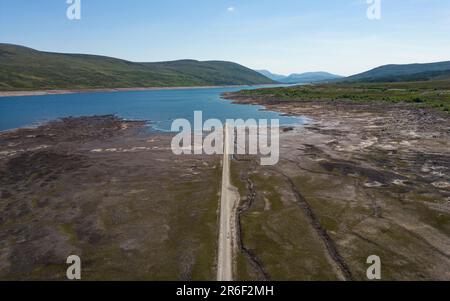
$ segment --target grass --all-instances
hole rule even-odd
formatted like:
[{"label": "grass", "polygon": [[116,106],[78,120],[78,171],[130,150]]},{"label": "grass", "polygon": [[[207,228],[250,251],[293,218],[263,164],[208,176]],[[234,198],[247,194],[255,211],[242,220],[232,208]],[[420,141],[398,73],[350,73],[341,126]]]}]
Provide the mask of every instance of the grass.
[{"label": "grass", "polygon": [[279,88],[271,88],[241,91],[238,93],[243,96],[272,98],[278,101],[312,101],[317,100],[334,101],[341,100],[359,102],[366,102],[370,101],[394,103],[410,103],[419,107],[436,108],[445,112],[450,113],[450,80],[436,80],[432,81],[399,83],[352,83],[326,84],[303,86],[298,86]]}]

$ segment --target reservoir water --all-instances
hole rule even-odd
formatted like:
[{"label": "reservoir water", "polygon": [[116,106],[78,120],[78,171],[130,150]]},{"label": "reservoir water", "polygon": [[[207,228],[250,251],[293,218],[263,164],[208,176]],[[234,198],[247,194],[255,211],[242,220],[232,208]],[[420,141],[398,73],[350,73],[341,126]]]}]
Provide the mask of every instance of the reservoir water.
[{"label": "reservoir water", "polygon": [[202,111],[204,120],[212,118],[220,119],[223,123],[226,119],[279,119],[281,125],[303,124],[305,120],[300,117],[293,117],[283,116],[275,112],[266,111],[260,106],[231,104],[231,101],[221,99],[220,95],[224,92],[231,92],[244,89],[252,89],[257,87],[223,87],[225,88],[185,89],[137,91],[98,93],[89,93],[17,97],[0,97],[0,131],[8,130],[22,127],[35,126],[44,122],[54,120],[58,118],[114,114],[122,118],[136,120],[149,120],[152,129],[160,131],[169,131],[173,120],[179,118],[184,118],[193,121],[194,111]]}]

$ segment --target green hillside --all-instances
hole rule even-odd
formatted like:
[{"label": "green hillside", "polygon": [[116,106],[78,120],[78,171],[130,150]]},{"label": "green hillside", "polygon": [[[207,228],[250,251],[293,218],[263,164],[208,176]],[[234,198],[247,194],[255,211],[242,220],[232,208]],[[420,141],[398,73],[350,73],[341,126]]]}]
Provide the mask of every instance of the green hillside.
[{"label": "green hillside", "polygon": [[395,82],[418,81],[423,81],[448,78],[450,77],[450,60],[445,62],[421,64],[391,65],[387,65],[378,67],[369,71],[354,75],[347,78],[343,81],[358,82]]},{"label": "green hillside", "polygon": [[0,44],[0,91],[27,90],[109,88],[152,87],[197,86],[224,85],[244,85],[269,84],[274,82],[261,74],[238,64],[229,62],[215,61],[202,62],[191,60],[155,63],[138,63],[102,56],[75,54],[66,54],[43,52],[21,46],[6,44]]}]

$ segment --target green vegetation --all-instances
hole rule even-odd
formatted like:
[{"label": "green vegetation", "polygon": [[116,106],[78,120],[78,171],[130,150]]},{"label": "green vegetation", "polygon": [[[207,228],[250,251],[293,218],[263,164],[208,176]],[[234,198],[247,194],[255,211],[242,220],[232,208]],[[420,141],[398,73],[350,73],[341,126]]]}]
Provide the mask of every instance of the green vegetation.
[{"label": "green vegetation", "polygon": [[394,82],[417,81],[422,81],[446,78],[450,78],[450,61],[445,62],[441,62],[422,64],[389,65],[381,66],[365,72],[351,76],[345,79],[345,81],[356,82]]},{"label": "green vegetation", "polygon": [[450,112],[450,80],[435,80],[435,81],[392,83],[342,83],[302,86],[298,86],[282,88],[271,88],[243,91],[239,92],[239,95],[245,96],[271,98],[280,101],[303,101],[324,100],[333,101],[340,100],[364,102],[367,101],[383,101],[393,103],[398,103],[403,102],[412,104],[423,107],[432,107],[437,108],[443,111]]},{"label": "green vegetation", "polygon": [[202,62],[191,60],[155,63],[137,63],[108,57],[78,54],[63,54],[43,52],[20,46],[5,44],[0,44],[0,91],[35,90],[69,89],[108,88],[159,87],[190,86],[235,85],[269,84],[274,82],[257,72],[235,63],[218,61],[212,61]]}]

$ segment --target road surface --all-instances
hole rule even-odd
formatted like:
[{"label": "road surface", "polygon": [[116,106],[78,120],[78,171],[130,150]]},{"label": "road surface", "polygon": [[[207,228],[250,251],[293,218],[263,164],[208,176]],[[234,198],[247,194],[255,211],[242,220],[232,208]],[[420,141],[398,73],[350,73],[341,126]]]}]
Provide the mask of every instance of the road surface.
[{"label": "road surface", "polygon": [[230,146],[234,147],[234,143],[229,140],[229,131],[234,130],[225,125],[224,130],[224,147],[223,166],[221,196],[220,223],[218,259],[217,280],[220,281],[233,281],[233,252],[236,240],[236,208],[239,199],[239,195],[236,188],[231,184],[230,175]]}]

